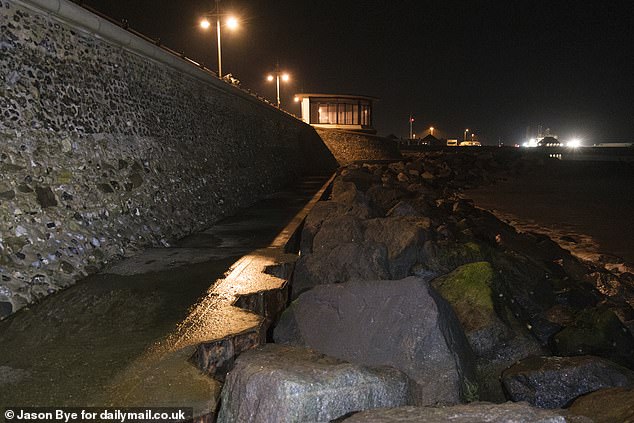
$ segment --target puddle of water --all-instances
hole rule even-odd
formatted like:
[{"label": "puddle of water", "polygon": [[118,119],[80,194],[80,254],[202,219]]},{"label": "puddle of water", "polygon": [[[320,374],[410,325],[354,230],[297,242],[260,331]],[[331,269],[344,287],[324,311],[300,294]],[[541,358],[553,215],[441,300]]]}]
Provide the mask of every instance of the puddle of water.
[{"label": "puddle of water", "polygon": [[187,315],[189,308],[238,257],[227,258],[157,273],[147,273],[133,276],[95,275],[16,316],[0,323],[0,365],[27,372],[17,383],[0,384],[0,406],[72,406],[103,405],[102,392],[117,374],[128,366],[132,360],[143,355],[149,347],[172,331]]}]

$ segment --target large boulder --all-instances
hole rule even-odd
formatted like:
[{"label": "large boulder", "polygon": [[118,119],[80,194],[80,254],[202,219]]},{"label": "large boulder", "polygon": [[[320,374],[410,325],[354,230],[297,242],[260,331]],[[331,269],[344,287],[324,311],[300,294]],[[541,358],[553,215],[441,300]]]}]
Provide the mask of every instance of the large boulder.
[{"label": "large boulder", "polygon": [[449,305],[440,298],[433,298],[428,281],[420,278],[410,277],[402,280],[392,281],[351,281],[345,284],[321,285],[301,295],[283,314],[274,332],[275,342],[307,346],[328,355],[359,364],[392,366],[406,373],[416,383],[413,387],[415,402],[421,406],[439,403],[455,403],[466,397],[475,384],[472,353],[456,318]]},{"label": "large boulder", "polygon": [[562,329],[561,325],[548,319],[548,311],[557,304],[557,300],[554,281],[546,270],[538,266],[534,261],[529,258],[507,251],[503,254],[495,254],[491,256],[493,267],[498,271],[499,283],[496,292],[520,322],[526,326],[534,337],[539,340],[542,345],[546,345],[554,334]]},{"label": "large boulder", "polygon": [[516,401],[526,401],[533,405],[544,408],[562,408],[579,396],[602,388],[622,386],[631,386],[634,382],[634,373],[628,369],[606,360],[593,356],[553,357],[529,357],[519,362],[503,372],[502,377],[502,382],[511,400]]},{"label": "large boulder", "polygon": [[[453,307],[477,359],[478,390],[477,397],[481,400],[501,402],[506,399],[499,379],[502,371],[517,361],[532,354],[541,354],[540,345],[514,321],[513,316],[498,303],[494,290],[496,274],[489,262],[476,262],[461,266],[449,274],[439,277],[432,281],[432,287]],[[507,324],[499,317],[496,309],[507,312],[502,315]]]},{"label": "large boulder", "polygon": [[335,247],[342,244],[351,243],[362,243],[364,240],[364,222],[357,217],[345,215],[339,217],[335,217],[323,222],[319,230],[313,240],[313,253],[326,253],[330,251]]},{"label": "large boulder", "polygon": [[361,218],[368,218],[376,216],[377,212],[372,209],[366,196],[363,192],[359,190],[353,182],[346,182],[341,177],[334,179],[332,191],[331,200],[340,204],[346,207],[346,213],[357,216]]},{"label": "large boulder", "polygon": [[409,406],[390,409],[370,410],[358,413],[344,420],[345,423],[389,423],[406,422],[417,423],[421,422],[430,423],[472,423],[476,422],[499,423],[567,423],[566,414],[563,410],[545,410],[532,407],[525,403],[507,403],[501,404],[481,403],[473,403],[465,405],[457,405],[449,407],[413,407]]},{"label": "large boulder", "polygon": [[630,332],[612,311],[603,307],[585,309],[577,315],[575,321],[555,335],[551,341],[551,347],[557,355],[577,355],[588,354],[600,356],[628,367],[634,370],[634,338]]},{"label": "large boulder", "polygon": [[450,272],[462,265],[469,263],[481,261],[486,261],[488,257],[488,249],[484,246],[474,242],[459,243],[451,241],[437,241],[427,240],[418,251],[418,262],[420,267],[424,268],[437,273],[442,274]]},{"label": "large boulder", "polygon": [[362,220],[349,214],[322,221],[318,231],[313,237],[310,252],[302,255],[298,263],[293,279],[293,296],[295,297],[304,291],[320,284],[345,282],[352,279],[400,279],[412,274],[418,257],[418,250],[425,240],[429,220],[409,217],[395,218],[382,218]]},{"label": "large boulder", "polygon": [[402,279],[411,274],[411,269],[417,261],[418,250],[424,243],[426,236],[425,230],[429,228],[429,221],[425,219],[409,218],[392,218],[370,219],[365,222],[365,232],[364,237],[368,242],[375,243],[380,243],[386,246],[388,254],[389,267],[391,279]]},{"label": "large boulder", "polygon": [[474,351],[478,355],[485,355],[510,336],[509,329],[498,317],[495,310],[493,287],[495,274],[491,264],[487,262],[476,262],[461,266],[450,273],[432,281],[432,287],[451,305],[457,316]]},{"label": "large boulder", "polygon": [[300,249],[303,254],[312,253],[314,235],[316,235],[324,221],[336,217],[345,215],[350,210],[343,204],[332,201],[318,201],[311,210],[306,217],[302,230]]},{"label": "large boulder", "polygon": [[379,185],[375,185],[367,190],[366,195],[370,205],[374,209],[382,216],[385,216],[387,212],[397,204],[400,200],[409,196],[409,193],[396,187],[386,187]]},{"label": "large boulder", "polygon": [[482,401],[487,401],[499,403],[506,401],[507,398],[500,379],[503,371],[513,364],[526,357],[533,355],[546,355],[550,352],[541,347],[535,339],[520,332],[521,328],[517,327],[515,336],[498,345],[495,349],[493,353],[477,357],[477,373],[478,387],[477,398]]},{"label": "large boulder", "polygon": [[381,407],[394,407],[408,404],[408,378],[399,371],[389,367],[369,368],[348,363],[308,349],[268,344],[261,348],[243,353],[236,361],[235,367],[228,375],[221,394],[221,407],[218,417],[218,423],[327,422],[352,412]]},{"label": "large boulder", "polygon": [[582,416],[592,419],[596,423],[634,422],[634,388],[605,388],[583,396],[575,400],[570,407],[569,411],[571,415]]},{"label": "large boulder", "polygon": [[301,293],[321,284],[329,284],[345,282],[354,279],[370,280],[381,279],[390,279],[388,252],[384,245],[367,243],[344,243],[329,250],[301,256],[298,261],[292,277],[292,298],[296,298]]},{"label": "large boulder", "polygon": [[382,182],[379,176],[369,172],[368,168],[355,168],[349,167],[341,172],[340,179],[346,182],[350,182],[354,183],[357,189],[362,191],[366,191],[375,185],[378,185]]}]

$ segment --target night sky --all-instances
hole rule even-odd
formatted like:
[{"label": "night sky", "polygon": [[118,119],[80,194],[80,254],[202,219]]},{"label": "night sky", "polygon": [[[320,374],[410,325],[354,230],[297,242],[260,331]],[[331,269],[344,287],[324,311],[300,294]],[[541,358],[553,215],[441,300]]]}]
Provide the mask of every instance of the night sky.
[{"label": "night sky", "polygon": [[[424,127],[435,126],[443,137],[461,137],[465,128],[471,129],[487,144],[522,142],[528,125],[535,133],[538,124],[548,128],[562,140],[575,136],[590,144],[597,142],[634,141],[634,3],[628,0],[542,1],[507,0],[503,1],[459,0],[425,1],[265,0],[222,0],[223,7],[241,17],[241,29],[234,33],[223,31],[223,72],[232,74],[247,87],[274,101],[276,88],[264,78],[277,62],[292,75],[292,82],[282,86],[282,107],[299,114],[299,106],[291,101],[295,92],[322,92],[362,94],[381,98],[375,107],[375,125],[380,134],[406,137],[409,130],[408,117],[411,112],[415,116],[414,133],[425,135]],[[126,19],[131,27],[216,70],[215,32],[203,32],[198,25],[200,16],[215,6],[211,0],[85,0],[86,4],[118,20]]]}]

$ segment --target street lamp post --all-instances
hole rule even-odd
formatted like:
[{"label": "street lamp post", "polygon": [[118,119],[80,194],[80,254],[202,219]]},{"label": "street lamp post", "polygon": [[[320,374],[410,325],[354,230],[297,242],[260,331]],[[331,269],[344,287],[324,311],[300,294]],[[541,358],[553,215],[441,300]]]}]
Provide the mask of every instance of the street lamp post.
[{"label": "street lamp post", "polygon": [[434,132],[435,127],[434,129],[434,127],[430,127],[429,130],[431,135],[433,136]]},{"label": "street lamp post", "polygon": [[464,141],[467,141],[468,139],[468,137],[469,129],[465,129],[464,136]]},{"label": "street lamp post", "polygon": [[267,76],[267,80],[271,82],[271,81],[276,80],[276,92],[277,106],[279,109],[281,105],[280,92],[280,77],[284,83],[290,81],[290,76],[286,73],[282,73],[279,69],[279,64],[276,64],[275,71]]},{"label": "street lamp post", "polygon": [[[221,40],[221,17],[229,15],[220,13],[220,0],[215,0],[216,8],[215,13],[209,13],[205,16],[212,18],[216,18],[217,45],[218,61],[218,77],[222,78],[223,75],[222,70],[222,63]],[[226,22],[228,28],[233,29],[237,28],[238,22],[236,18],[229,16]],[[203,29],[208,29],[211,25],[208,19],[204,19],[199,23]]]},{"label": "street lamp post", "polygon": [[410,129],[409,134],[409,138],[410,140],[413,139],[413,125],[414,119],[410,113],[409,122]]}]

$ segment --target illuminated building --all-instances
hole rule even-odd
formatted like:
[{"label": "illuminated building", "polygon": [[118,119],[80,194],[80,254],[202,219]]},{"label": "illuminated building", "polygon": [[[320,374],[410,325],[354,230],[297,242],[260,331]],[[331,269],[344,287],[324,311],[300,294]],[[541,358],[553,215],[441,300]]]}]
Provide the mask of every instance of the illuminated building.
[{"label": "illuminated building", "polygon": [[301,102],[301,116],[303,121],[315,127],[322,128],[339,129],[372,133],[376,133],[373,124],[372,110],[373,102],[379,99],[367,96],[353,95],[327,94],[311,94],[301,93],[295,95],[297,101]]}]

